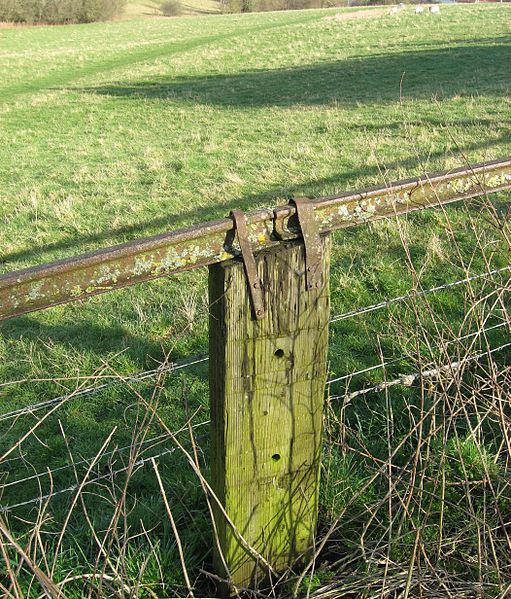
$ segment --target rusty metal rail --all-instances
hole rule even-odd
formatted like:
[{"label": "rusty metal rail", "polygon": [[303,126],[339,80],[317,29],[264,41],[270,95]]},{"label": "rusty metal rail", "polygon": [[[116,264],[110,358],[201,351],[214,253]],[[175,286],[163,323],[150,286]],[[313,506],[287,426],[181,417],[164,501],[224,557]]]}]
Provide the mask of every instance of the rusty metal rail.
[{"label": "rusty metal rail", "polygon": [[[232,258],[240,253],[235,237],[232,219],[225,218],[66,259],[0,276],[0,321],[30,312],[77,300],[189,269],[205,266]],[[319,229],[323,233],[421,209],[449,203],[511,188],[511,158],[392,183],[388,185],[311,200]],[[296,205],[290,204],[272,209],[259,209],[246,214],[249,241],[254,252],[269,247],[282,240],[302,237],[296,216]]]}]

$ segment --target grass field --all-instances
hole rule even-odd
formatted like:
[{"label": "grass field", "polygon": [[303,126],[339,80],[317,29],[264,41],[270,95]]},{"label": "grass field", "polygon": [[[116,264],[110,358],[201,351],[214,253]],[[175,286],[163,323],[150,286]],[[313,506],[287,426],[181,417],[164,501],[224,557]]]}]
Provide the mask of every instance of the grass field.
[{"label": "grass field", "polygon": [[[247,209],[287,202],[288,197],[325,195],[511,154],[511,5],[447,5],[439,15],[415,15],[411,7],[394,16],[379,12],[373,18],[329,19],[338,9],[168,19],[147,14],[117,22],[77,26],[0,29],[0,273],[226,215],[231,207]],[[207,351],[207,273],[200,270],[0,324],[0,380],[29,382],[0,386],[0,413],[59,396],[98,379],[153,368],[169,353],[173,360]],[[429,286],[509,264],[509,250],[499,230],[476,205],[412,215],[400,224],[390,221],[335,235],[332,276],[332,312],[336,314],[406,292],[413,285]],[[156,436],[165,431],[156,420],[146,423],[141,398],[152,399],[155,385],[142,382],[71,400],[49,417],[0,467],[7,482],[94,456],[116,426],[106,450],[129,445],[135,428]],[[130,514],[122,536],[112,538],[109,550],[129,586],[142,577],[139,597],[179,595],[183,579],[154,472],[144,467],[131,479],[128,495]],[[416,347],[417,314],[410,309],[339,322],[331,331],[331,370],[339,376],[372,365],[382,358],[396,359],[385,376],[414,370],[414,362],[398,357]],[[161,459],[193,576],[208,562],[211,540],[206,507],[198,484],[180,457]],[[176,430],[193,411],[196,423],[208,419],[207,366],[202,364],[169,376],[159,401],[158,413],[167,427]],[[328,449],[322,512],[323,527],[369,477],[361,457],[334,455]],[[85,575],[101,556],[82,517],[71,517],[62,546],[53,565],[56,581],[71,571]],[[435,296],[421,328],[438,334],[438,327],[455,337],[468,332],[463,289]],[[351,424],[362,418],[365,447],[379,455],[387,452],[387,395],[378,394],[349,416]],[[105,484],[87,499],[97,530],[109,529],[117,486]],[[48,477],[4,489],[0,502],[6,506],[51,492]],[[0,455],[13,446],[36,421],[36,415],[0,423]],[[50,501],[41,525],[49,537],[61,528],[71,497],[63,492]],[[24,539],[36,504],[11,512],[8,524]],[[475,581],[498,585],[510,572],[483,571],[480,562],[469,572]],[[377,499],[379,489],[375,483],[354,507],[347,534],[357,530],[361,505]],[[116,452],[94,468],[94,476],[123,466],[129,455]],[[71,468],[54,474],[54,490],[66,488],[82,475]],[[382,372],[372,371],[351,382],[354,389],[382,380]],[[413,542],[406,538],[391,559],[408,561]],[[506,214],[509,193],[496,197],[497,219]],[[81,581],[68,585],[68,597],[85,597]],[[509,338],[501,328],[489,336],[495,346]],[[451,515],[456,524],[464,520],[461,499]],[[397,394],[396,407],[414,398],[410,390]],[[463,562],[453,547],[452,570],[463,571]],[[26,594],[37,597],[40,589],[27,590],[27,578],[19,578]],[[204,464],[207,471],[207,439],[201,439]],[[406,426],[396,424],[396,443]],[[103,596],[119,596],[105,589]]]}]

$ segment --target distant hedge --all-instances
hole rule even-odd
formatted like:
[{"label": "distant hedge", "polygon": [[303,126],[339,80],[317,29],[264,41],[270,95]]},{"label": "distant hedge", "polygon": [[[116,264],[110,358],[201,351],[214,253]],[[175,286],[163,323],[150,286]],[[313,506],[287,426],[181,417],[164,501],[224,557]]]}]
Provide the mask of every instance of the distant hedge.
[{"label": "distant hedge", "polygon": [[107,20],[117,16],[123,11],[126,0],[0,0],[0,21],[23,23],[44,23],[53,24],[76,23],[84,23]]},{"label": "distant hedge", "polygon": [[183,7],[179,0],[166,0],[160,5],[160,9],[161,13],[165,16],[180,16],[183,12]]}]

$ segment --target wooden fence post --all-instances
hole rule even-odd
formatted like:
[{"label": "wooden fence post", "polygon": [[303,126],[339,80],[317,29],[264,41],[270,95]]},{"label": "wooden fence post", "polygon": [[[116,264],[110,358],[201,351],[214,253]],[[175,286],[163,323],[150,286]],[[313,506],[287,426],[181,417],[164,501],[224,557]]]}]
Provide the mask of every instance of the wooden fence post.
[{"label": "wooden fence post", "polygon": [[212,431],[211,455],[213,488],[238,533],[217,508],[215,517],[218,539],[215,555],[216,572],[238,588],[255,588],[267,575],[267,569],[245,545],[245,541],[277,572],[284,570],[311,547],[317,519],[323,405],[327,363],[329,308],[329,237],[321,237],[321,281],[311,290],[306,289],[304,242],[285,243],[256,255],[257,270],[262,286],[265,311],[261,320],[254,320],[242,261],[232,260],[211,266],[209,281],[210,306],[210,392]]}]

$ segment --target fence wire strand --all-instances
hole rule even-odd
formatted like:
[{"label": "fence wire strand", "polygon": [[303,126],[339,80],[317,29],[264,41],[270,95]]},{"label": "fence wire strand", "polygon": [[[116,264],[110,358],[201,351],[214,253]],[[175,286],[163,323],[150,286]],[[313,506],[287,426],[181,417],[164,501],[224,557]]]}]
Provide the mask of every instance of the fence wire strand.
[{"label": "fence wire strand", "polygon": [[36,412],[43,409],[60,403],[65,404],[68,400],[80,397],[94,395],[103,391],[125,383],[138,382],[155,378],[160,374],[173,372],[185,368],[208,361],[208,356],[195,356],[189,359],[164,365],[154,369],[131,374],[124,376],[120,375],[106,383],[91,387],[87,387],[76,392],[53,398],[49,400],[14,410],[0,415],[0,422],[18,417],[22,415]]},{"label": "fence wire strand", "polygon": [[389,306],[415,298],[438,292],[458,286],[462,284],[485,278],[505,272],[511,271],[511,265],[484,273],[473,275],[459,280],[434,287],[424,290],[413,291],[403,295],[394,297],[387,300],[346,312],[335,316],[330,319],[330,323],[332,323],[351,318],[361,314],[365,314],[385,308]]},{"label": "fence wire strand", "polygon": [[[210,358],[206,355],[197,355],[190,358],[153,369],[118,377],[106,383],[82,389],[74,393],[59,396],[45,401],[20,408],[0,415],[0,423],[27,414],[34,413],[59,403],[65,404],[69,400],[81,397],[94,395],[126,382],[138,382],[155,378],[158,374],[176,371],[194,365],[207,362]],[[486,278],[498,274],[511,271],[511,266],[490,270],[484,273],[480,273],[449,283],[419,291],[415,291],[338,315],[331,318],[329,322],[332,323],[375,311],[410,299],[445,290],[473,281]],[[367,368],[338,378],[327,381],[327,385],[337,382],[368,372],[379,369],[386,365],[396,362],[399,358],[394,361],[376,365]],[[11,383],[30,382],[30,378]],[[16,460],[21,458],[12,458]]]},{"label": "fence wire strand", "polygon": [[[75,484],[42,496],[35,497],[25,501],[14,504],[4,506],[0,505],[0,514],[6,513],[18,508],[38,503],[42,503],[47,500],[51,499],[55,496],[76,491],[81,487],[83,488],[94,483],[110,478],[127,471],[131,468],[140,468],[153,459],[158,459],[164,456],[175,453],[178,447],[171,447],[157,454],[136,460],[134,463],[109,472],[92,479],[88,480],[84,483]],[[209,424],[209,421],[193,426],[195,428]],[[59,467],[57,469],[43,473],[48,474],[58,471]],[[80,463],[85,463],[90,461],[83,460],[73,464],[76,465]],[[100,456],[111,455],[115,451]],[[128,446],[123,449],[130,449],[134,446]],[[202,436],[197,439],[202,440],[206,437]],[[24,482],[23,480],[19,480],[18,483]],[[71,463],[68,467],[74,466]],[[43,476],[42,472],[39,476]]]},{"label": "fence wire strand", "polygon": [[418,379],[430,379],[442,374],[453,374],[460,369],[463,365],[497,353],[511,347],[511,341],[498,347],[472,356],[469,356],[461,360],[454,362],[432,369],[419,371],[409,374],[400,376],[400,377],[390,381],[384,381],[374,386],[355,391],[347,394],[330,396],[329,400],[334,400],[343,399],[349,401],[361,395],[365,395],[372,392],[379,392],[398,385],[409,387],[413,385]]},{"label": "fence wire strand", "polygon": [[[384,368],[388,366],[399,362],[402,360],[413,357],[413,354],[404,354],[399,357],[391,360],[381,362],[366,368],[338,377],[327,380],[326,384],[329,385],[351,379],[356,376],[376,370]],[[480,335],[509,325],[509,323],[504,321],[495,325],[478,330],[445,342],[445,345],[448,346]]]},{"label": "fence wire strand", "polygon": [[[50,469],[19,479],[2,484],[3,489],[19,485],[23,483],[42,478],[46,476],[51,476],[56,473],[62,471],[67,470],[73,467],[88,464],[95,458],[93,457],[86,459],[82,459],[50,470]],[[167,433],[162,434],[148,439],[139,445],[139,447],[151,444],[157,445],[169,438]],[[136,446],[132,444],[120,448],[116,448],[101,455],[101,459],[132,449]],[[211,420],[208,420],[191,426],[193,429],[202,427],[209,424]]]}]

